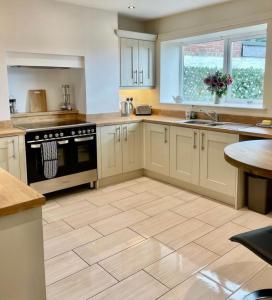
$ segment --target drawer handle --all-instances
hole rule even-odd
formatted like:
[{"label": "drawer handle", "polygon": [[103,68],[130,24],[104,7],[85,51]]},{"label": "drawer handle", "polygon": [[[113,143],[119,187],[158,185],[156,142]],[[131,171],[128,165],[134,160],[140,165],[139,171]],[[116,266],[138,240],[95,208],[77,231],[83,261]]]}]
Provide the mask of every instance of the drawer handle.
[{"label": "drawer handle", "polygon": [[197,143],[196,138],[197,140],[197,132],[194,131],[194,143],[193,148],[196,149],[197,147]]},{"label": "drawer handle", "polygon": [[16,159],[16,155],[15,146],[15,142],[16,141],[12,140],[13,150],[13,158]]},{"label": "drawer handle", "polygon": [[123,129],[123,133],[124,139],[127,143],[128,140],[128,130],[126,125]]},{"label": "drawer handle", "polygon": [[117,140],[119,143],[121,140],[121,130],[119,126],[116,130]]},{"label": "drawer handle", "polygon": [[169,129],[165,128],[165,138],[164,142],[167,143],[168,143],[168,137],[167,139],[168,130]]},{"label": "drawer handle", "polygon": [[205,150],[205,146],[204,141],[205,137],[205,133],[202,133],[202,144],[201,149],[204,150]]}]

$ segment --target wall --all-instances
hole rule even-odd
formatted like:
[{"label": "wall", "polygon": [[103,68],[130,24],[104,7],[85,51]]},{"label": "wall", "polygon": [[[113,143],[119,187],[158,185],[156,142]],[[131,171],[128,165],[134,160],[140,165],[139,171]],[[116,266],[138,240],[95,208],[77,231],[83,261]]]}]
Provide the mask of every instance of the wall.
[{"label": "wall", "polygon": [[268,49],[266,71],[268,75],[265,84],[265,104],[267,109],[263,110],[234,109],[224,108],[210,108],[213,110],[217,110],[218,112],[253,115],[272,115],[272,50],[272,0],[238,0],[224,3],[179,14],[158,19],[153,21],[147,22],[145,27],[147,32],[157,32],[159,35],[159,40],[157,44],[157,92],[156,107],[179,110],[183,110],[187,107],[179,104],[159,104],[160,61],[160,42],[170,40],[220,31],[267,22],[269,23],[268,36]]},{"label": "wall", "polygon": [[47,105],[48,111],[55,111],[60,109],[64,102],[61,87],[64,84],[69,84],[71,88],[70,90],[71,94],[71,104],[73,108],[85,110],[85,106],[81,106],[86,102],[85,97],[85,82],[84,71],[81,69],[43,69],[21,68],[8,68],[8,74],[9,96],[16,99],[17,112],[29,112],[29,105],[28,90],[39,89],[46,89]]},{"label": "wall", "polygon": [[119,15],[118,18],[118,29],[123,30],[141,32],[145,32],[146,28],[145,27],[145,23],[136,19],[130,18],[125,16]]},{"label": "wall", "polygon": [[86,104],[86,109],[82,104],[80,112],[90,114],[95,113],[116,112],[119,107],[118,99],[119,75],[119,62],[118,39],[113,30],[118,27],[118,17],[116,13],[91,9],[74,5],[59,3],[54,1],[34,0],[1,0],[0,9],[0,120],[9,119],[7,71],[5,60],[6,51],[33,53],[85,56]]}]

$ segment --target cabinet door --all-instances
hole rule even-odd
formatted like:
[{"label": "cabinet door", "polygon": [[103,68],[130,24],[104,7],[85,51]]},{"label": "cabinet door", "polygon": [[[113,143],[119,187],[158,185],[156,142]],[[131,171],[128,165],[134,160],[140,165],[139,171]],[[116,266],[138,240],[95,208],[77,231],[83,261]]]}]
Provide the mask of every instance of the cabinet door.
[{"label": "cabinet door", "polygon": [[138,86],[138,66],[139,46],[139,42],[140,41],[132,39],[122,38],[120,40],[120,60],[121,66],[120,70],[121,76],[121,86],[124,87],[129,87]]},{"label": "cabinet door", "polygon": [[0,141],[0,167],[6,170],[13,175],[19,179],[20,179],[20,168],[19,147],[19,141],[18,137],[9,137],[5,138],[1,138]]},{"label": "cabinet door", "polygon": [[154,42],[146,41],[139,41],[139,86],[154,86],[155,84],[155,44]]},{"label": "cabinet door", "polygon": [[169,144],[169,126],[160,125],[156,124],[145,124],[145,168],[152,171],[165,175],[169,176],[169,158],[170,152],[169,154],[170,149]]},{"label": "cabinet door", "polygon": [[231,196],[235,196],[237,187],[237,182],[238,170],[225,161],[224,156],[224,148],[228,145],[237,142],[239,140],[237,135],[221,133],[210,131],[200,131],[200,142],[201,146],[200,155],[200,185],[205,188],[206,188]]},{"label": "cabinet door", "polygon": [[180,127],[176,127],[172,126],[170,130],[170,176],[183,181],[199,185],[199,131],[195,129],[184,128]]},{"label": "cabinet door", "polygon": [[101,128],[101,158],[100,156],[101,162],[101,177],[103,178],[123,173],[122,172],[122,154],[121,129],[121,125],[119,126],[106,126]]},{"label": "cabinet door", "polygon": [[122,138],[123,144],[122,143],[123,160],[123,172],[128,172],[140,169],[142,168],[142,124],[140,123],[130,123],[132,124],[123,125],[122,128],[122,134],[123,140]]}]

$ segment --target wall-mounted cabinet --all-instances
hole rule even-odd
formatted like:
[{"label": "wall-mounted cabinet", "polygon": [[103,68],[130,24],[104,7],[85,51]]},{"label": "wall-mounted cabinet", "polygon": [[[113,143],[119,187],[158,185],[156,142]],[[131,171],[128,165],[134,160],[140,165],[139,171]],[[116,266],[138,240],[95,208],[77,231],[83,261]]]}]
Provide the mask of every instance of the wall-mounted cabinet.
[{"label": "wall-mounted cabinet", "polygon": [[135,88],[148,87],[155,87],[155,41],[157,37],[156,35],[135,33],[129,34],[128,32],[118,31],[120,38],[120,87],[131,87]]}]

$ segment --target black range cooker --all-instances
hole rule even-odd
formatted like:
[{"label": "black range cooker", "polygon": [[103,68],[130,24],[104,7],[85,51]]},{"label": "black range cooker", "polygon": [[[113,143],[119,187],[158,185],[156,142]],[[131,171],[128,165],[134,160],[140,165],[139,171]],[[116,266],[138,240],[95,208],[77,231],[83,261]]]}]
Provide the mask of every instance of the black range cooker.
[{"label": "black range cooker", "polygon": [[[42,193],[47,193],[66,188],[82,184],[89,183],[92,185],[97,181],[97,159],[96,136],[96,126],[94,123],[75,121],[51,123],[36,123],[19,125],[26,130],[26,135],[25,139],[26,149],[27,171],[28,184],[37,190]],[[44,175],[43,165],[41,149],[43,144],[50,141],[55,141],[57,145],[57,175],[53,178],[47,179]]]}]

